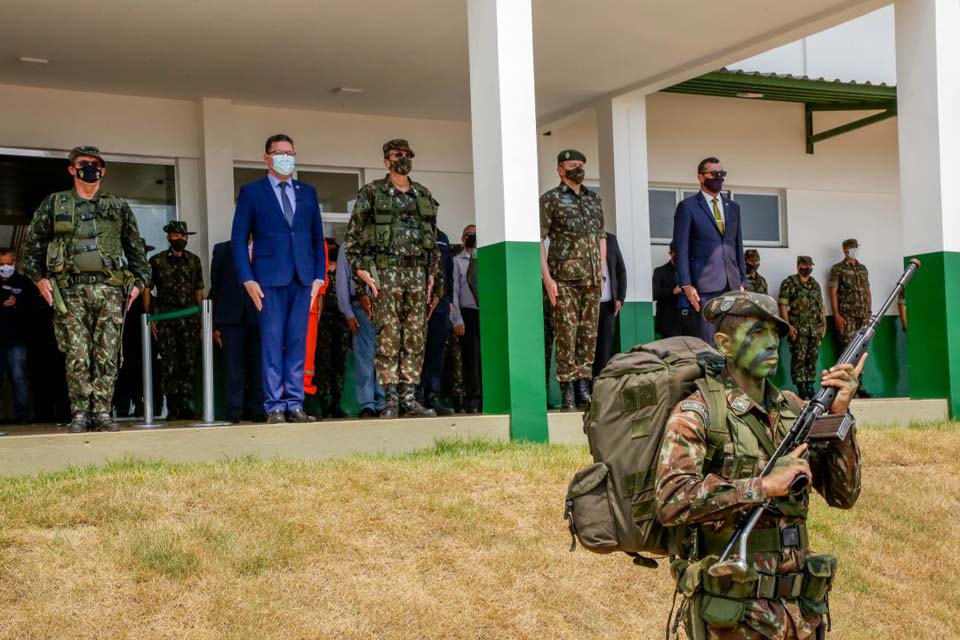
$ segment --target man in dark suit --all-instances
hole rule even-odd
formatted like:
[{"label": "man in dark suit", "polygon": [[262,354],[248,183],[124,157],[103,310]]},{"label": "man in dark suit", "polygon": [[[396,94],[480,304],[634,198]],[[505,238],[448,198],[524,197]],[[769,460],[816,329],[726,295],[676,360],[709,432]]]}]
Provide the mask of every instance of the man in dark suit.
[{"label": "man in dark suit", "polygon": [[[739,205],[721,193],[726,172],[717,158],[709,157],[700,162],[697,175],[701,191],[681,201],[675,214],[673,236],[676,248],[676,265],[679,284],[690,304],[697,313],[712,299],[727,291],[742,289],[746,276]],[[715,327],[700,315],[698,319],[701,338],[713,345]]]},{"label": "man in dark suit", "polygon": [[656,304],[656,311],[654,325],[655,333],[662,338],[674,337],[684,334],[681,327],[681,310],[678,304],[682,291],[678,283],[675,259],[675,242],[671,241],[668,251],[669,261],[654,269],[652,280],[653,297]]},{"label": "man in dark suit", "polygon": [[607,246],[606,259],[602,264],[603,281],[602,279],[597,341],[592,371],[594,379],[600,372],[613,355],[613,343],[616,319],[621,309],[626,296],[627,284],[627,276],[624,261],[615,235],[608,232],[606,236]]},{"label": "man in dark suit", "polygon": [[421,385],[425,407],[434,409],[439,416],[453,415],[454,411],[439,398],[443,385],[443,373],[447,338],[450,328],[453,280],[453,257],[448,236],[437,228],[437,243],[440,253],[440,262],[442,281],[436,284],[428,310],[429,317],[427,327],[423,365],[421,375]]},{"label": "man in dark suit", "polygon": [[[262,368],[265,412],[268,424],[317,421],[303,411],[306,338],[309,310],[326,277],[326,263],[323,245],[324,233],[316,191],[310,185],[291,179],[295,166],[295,152],[292,139],[284,134],[277,134],[267,139],[263,158],[268,171],[268,176],[242,187],[238,198],[231,236],[232,253],[239,278],[259,313],[259,323],[262,342]],[[248,242],[252,233],[253,249],[249,253]]]},{"label": "man in dark suit", "polygon": [[230,241],[218,243],[214,246],[211,264],[211,286],[208,296],[213,302],[214,342],[222,349],[226,406],[226,419],[237,424],[243,417],[256,420],[263,415],[263,391],[259,315],[253,301],[240,282],[231,247]]}]

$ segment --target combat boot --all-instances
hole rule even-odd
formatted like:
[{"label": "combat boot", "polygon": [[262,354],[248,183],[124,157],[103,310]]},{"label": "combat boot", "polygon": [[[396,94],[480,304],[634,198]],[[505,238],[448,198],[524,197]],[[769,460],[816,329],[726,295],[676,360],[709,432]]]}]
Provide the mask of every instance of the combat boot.
[{"label": "combat boot", "polygon": [[93,428],[99,431],[112,432],[119,431],[120,427],[118,423],[114,420],[110,414],[106,412],[98,412],[92,416],[90,421]]},{"label": "combat boot", "polygon": [[561,390],[561,404],[560,409],[566,411],[576,411],[577,408],[575,399],[574,382],[560,382]]},{"label": "combat boot", "polygon": [[577,408],[580,408],[584,406],[592,400],[592,396],[590,392],[588,380],[578,380],[573,383],[574,387],[575,403]]},{"label": "combat boot", "polygon": [[83,433],[88,431],[89,425],[89,417],[86,411],[78,411],[74,413],[73,419],[68,426],[68,433]]},{"label": "combat boot", "polygon": [[380,414],[380,418],[395,418],[399,417],[399,398],[396,384],[389,384],[384,387],[385,405]]},{"label": "combat boot", "polygon": [[413,387],[410,385],[400,385],[399,392],[399,398],[401,413],[404,417],[435,417],[437,414],[435,410],[424,407],[416,398]]}]

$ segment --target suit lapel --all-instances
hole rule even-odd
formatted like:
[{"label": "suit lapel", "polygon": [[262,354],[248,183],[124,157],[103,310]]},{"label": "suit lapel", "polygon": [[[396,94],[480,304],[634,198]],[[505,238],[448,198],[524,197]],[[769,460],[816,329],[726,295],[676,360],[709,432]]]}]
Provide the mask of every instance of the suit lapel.
[{"label": "suit lapel", "polygon": [[707,217],[709,221],[719,234],[720,230],[717,224],[713,213],[708,206],[702,191],[695,196],[695,197],[699,204],[702,211]]},{"label": "suit lapel", "polygon": [[305,194],[305,190],[301,188],[299,181],[291,180],[291,184],[293,185],[293,193],[295,194],[296,202],[293,219],[295,222],[306,205],[304,204]]},{"label": "suit lapel", "polygon": [[264,177],[261,182],[265,195],[269,203],[269,206],[282,221],[286,224],[286,219],[283,214],[278,198],[272,186],[268,177]]}]

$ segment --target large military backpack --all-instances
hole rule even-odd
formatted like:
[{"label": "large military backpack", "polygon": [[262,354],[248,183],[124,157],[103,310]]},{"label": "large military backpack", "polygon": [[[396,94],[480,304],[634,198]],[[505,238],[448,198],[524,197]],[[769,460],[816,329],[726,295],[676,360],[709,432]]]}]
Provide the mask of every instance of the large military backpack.
[{"label": "large military backpack", "polygon": [[702,381],[708,370],[717,371],[723,364],[723,356],[700,339],[689,337],[674,337],[636,346],[628,352],[614,356],[594,382],[592,401],[584,416],[584,426],[594,463],[575,474],[569,486],[565,504],[565,514],[573,538],[572,551],[578,539],[583,547],[596,553],[627,552],[638,565],[656,567],[655,561],[640,554],[663,556],[668,553],[667,532],[655,515],[655,476],[666,425],[674,406],[698,387],[706,389]]}]

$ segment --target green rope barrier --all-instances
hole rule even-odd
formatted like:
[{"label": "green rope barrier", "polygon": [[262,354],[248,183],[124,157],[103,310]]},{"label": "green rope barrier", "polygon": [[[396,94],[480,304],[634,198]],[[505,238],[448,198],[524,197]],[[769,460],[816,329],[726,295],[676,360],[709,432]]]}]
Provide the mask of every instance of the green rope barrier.
[{"label": "green rope barrier", "polygon": [[149,314],[147,318],[147,322],[153,322],[178,318],[187,316],[199,313],[201,309],[199,305],[193,306],[175,311],[157,314]]}]

